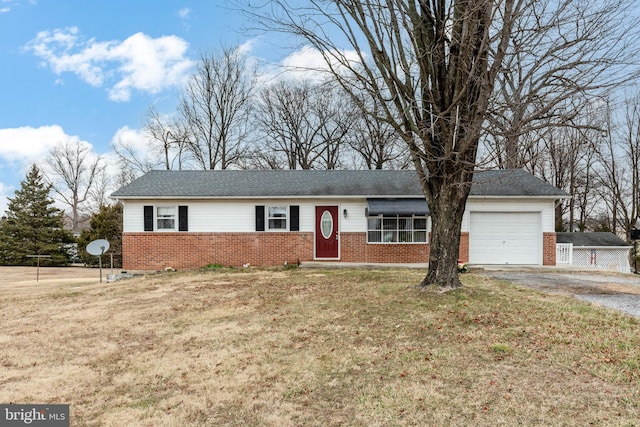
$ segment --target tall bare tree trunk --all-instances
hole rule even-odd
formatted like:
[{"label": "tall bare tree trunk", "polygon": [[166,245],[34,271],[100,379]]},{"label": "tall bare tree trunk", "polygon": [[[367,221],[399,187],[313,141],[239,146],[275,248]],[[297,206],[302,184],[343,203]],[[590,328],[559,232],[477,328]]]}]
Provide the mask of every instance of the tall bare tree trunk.
[{"label": "tall bare tree trunk", "polygon": [[429,197],[429,205],[432,222],[432,227],[430,241],[430,252],[428,273],[421,283],[422,287],[431,284],[436,285],[443,289],[450,289],[461,286],[458,275],[459,244],[461,233],[461,224],[470,188],[470,185],[451,185],[444,180],[430,178],[431,184],[438,193],[438,197]]}]

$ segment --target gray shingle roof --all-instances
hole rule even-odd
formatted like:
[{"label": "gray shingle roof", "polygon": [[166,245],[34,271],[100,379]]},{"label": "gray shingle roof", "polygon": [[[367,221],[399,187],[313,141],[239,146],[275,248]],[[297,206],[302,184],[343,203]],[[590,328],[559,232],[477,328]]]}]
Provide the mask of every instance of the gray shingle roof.
[{"label": "gray shingle roof", "polygon": [[612,233],[606,232],[558,232],[556,235],[556,243],[571,243],[575,246],[596,247],[604,247],[608,246],[613,247],[628,247],[630,245]]},{"label": "gray shingle roof", "polygon": [[473,185],[470,194],[476,196],[545,196],[562,198],[570,196],[564,191],[523,170],[492,170],[490,171],[478,171],[474,173]]},{"label": "gray shingle roof", "polygon": [[[409,170],[273,170],[173,171],[159,170],[149,172],[113,193],[111,197],[123,199],[150,198],[243,198],[321,196],[406,197],[424,197],[415,171]],[[567,197],[566,193],[522,170],[493,171],[476,172],[471,194],[477,196],[526,196]]]}]

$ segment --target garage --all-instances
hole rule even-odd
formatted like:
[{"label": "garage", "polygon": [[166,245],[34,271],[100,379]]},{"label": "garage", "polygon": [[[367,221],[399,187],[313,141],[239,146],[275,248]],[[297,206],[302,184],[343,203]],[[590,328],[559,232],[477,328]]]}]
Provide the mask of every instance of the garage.
[{"label": "garage", "polygon": [[542,233],[541,228],[541,212],[471,212],[470,217],[469,244],[469,256],[471,264],[541,264]]}]

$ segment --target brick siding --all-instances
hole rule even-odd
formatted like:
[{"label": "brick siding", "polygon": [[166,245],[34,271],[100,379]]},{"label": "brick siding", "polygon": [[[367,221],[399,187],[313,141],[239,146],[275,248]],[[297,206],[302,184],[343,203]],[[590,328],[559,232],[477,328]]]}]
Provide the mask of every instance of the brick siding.
[{"label": "brick siding", "polygon": [[241,266],[247,263],[258,266],[270,266],[281,265],[285,262],[292,264],[300,261],[313,259],[313,233],[296,232],[290,233],[266,232],[244,233],[124,233],[122,245],[123,259],[123,268],[131,270],[161,270],[166,268],[187,269],[199,268],[211,264],[219,264],[225,266]]},{"label": "brick siding", "polygon": [[459,255],[459,260],[463,263],[468,263],[469,261],[469,232],[461,232],[460,240]]},{"label": "brick siding", "polygon": [[[123,268],[131,270],[162,270],[168,267],[179,269],[188,269],[199,268],[209,264],[219,264],[225,266],[241,266],[247,263],[256,266],[281,266],[285,261],[290,264],[314,260],[314,237],[312,232],[289,232],[285,233],[269,232],[241,233],[175,233],[137,232],[123,234],[122,250],[123,254]],[[341,261],[348,262],[399,263],[427,263],[429,254],[429,244],[366,244],[366,233],[340,233]]]},{"label": "brick siding", "polygon": [[344,232],[340,234],[341,244],[341,261],[348,262],[385,263],[427,263],[429,255],[429,243],[418,244],[391,244],[387,243],[381,244],[367,244],[366,239],[366,233],[350,232],[351,233]]},{"label": "brick siding", "polygon": [[[130,270],[162,270],[168,267],[179,269],[195,269],[211,264],[238,267],[248,263],[254,266],[279,266],[286,262],[290,264],[314,260],[314,236],[312,232],[281,232],[229,233],[174,233],[138,232],[136,233],[124,233],[122,242],[123,268]],[[340,234],[340,261],[347,262],[391,263],[428,263],[430,244],[366,244],[366,233],[344,232]],[[543,244],[543,265],[555,265],[555,255],[556,233],[544,233]],[[459,258],[463,262],[469,262],[469,233],[464,231],[461,235]]]},{"label": "brick siding", "polygon": [[556,232],[543,232],[543,265],[554,266],[556,265]]}]

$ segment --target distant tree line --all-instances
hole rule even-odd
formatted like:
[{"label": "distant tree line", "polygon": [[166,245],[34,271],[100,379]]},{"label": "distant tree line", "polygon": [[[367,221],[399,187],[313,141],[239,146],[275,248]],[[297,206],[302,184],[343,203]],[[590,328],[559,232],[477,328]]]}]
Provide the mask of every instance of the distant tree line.
[{"label": "distant tree line", "polygon": [[[536,60],[528,64],[517,60],[521,52],[513,52],[509,58],[510,68],[498,78],[499,88],[492,98],[477,158],[477,168],[524,169],[571,194],[573,198],[557,202],[557,231],[611,231],[627,238],[639,214],[640,180],[638,174],[640,158],[640,109],[639,92],[625,74],[607,74],[607,58],[584,60],[585,53],[618,36],[620,30],[608,32],[606,38],[595,38],[593,26],[579,36],[579,47],[567,41],[551,46],[537,45]],[[115,142],[114,148],[129,179],[153,169],[380,169],[414,168],[411,158],[400,136],[391,125],[378,117],[385,107],[376,99],[362,94],[355,100],[331,78],[288,78],[257,86],[255,70],[246,66],[246,56],[227,48],[216,54],[201,55],[201,64],[179,103],[179,111],[163,116],[153,107],[149,108],[145,129],[149,138],[147,156],[142,158],[126,141]],[[590,73],[567,75],[573,69],[561,60],[573,56],[576,63],[589,63]],[[536,40],[543,35],[523,32],[521,36]],[[549,20],[560,19],[557,11]],[[548,56],[559,55],[553,62]]]},{"label": "distant tree line", "polygon": [[[199,65],[178,101],[178,110],[171,114],[162,115],[154,107],[150,107],[144,127],[149,139],[149,148],[143,157],[137,152],[130,141],[122,140],[116,142],[113,147],[120,160],[122,168],[129,171],[129,176],[135,176],[153,169],[311,169],[407,168],[410,163],[408,154],[402,145],[399,135],[388,125],[369,114],[363,114],[358,106],[331,78],[284,78],[258,85],[258,76],[256,70],[247,65],[246,55],[232,49],[223,49],[219,52],[201,55]],[[382,108],[369,100],[371,112]]]}]

